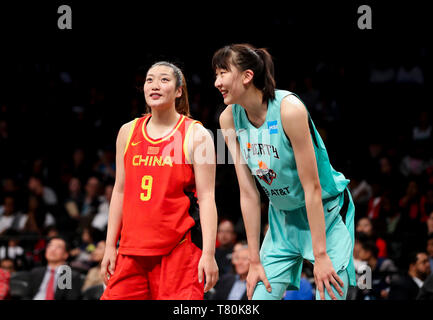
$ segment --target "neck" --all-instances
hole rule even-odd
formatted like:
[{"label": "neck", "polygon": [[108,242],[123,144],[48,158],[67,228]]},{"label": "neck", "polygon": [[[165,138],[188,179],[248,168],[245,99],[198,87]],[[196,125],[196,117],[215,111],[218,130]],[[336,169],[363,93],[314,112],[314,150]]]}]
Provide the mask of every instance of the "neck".
[{"label": "neck", "polygon": [[377,259],[373,257],[369,259],[368,264],[371,268],[373,270],[375,270],[377,263]]},{"label": "neck", "polygon": [[158,109],[156,108],[152,109],[152,118],[148,121],[154,125],[163,126],[172,126],[178,121],[180,116],[177,112],[174,106],[173,108],[162,109]]},{"label": "neck", "polygon": [[248,273],[244,274],[240,274],[239,277],[240,275],[240,280],[245,281],[247,277]]},{"label": "neck", "polygon": [[61,261],[57,262],[48,262],[47,266],[51,269],[54,269],[62,265],[65,265],[65,261]]},{"label": "neck", "polygon": [[263,97],[263,93],[256,88],[251,86],[246,92],[243,97],[239,103],[246,111],[250,119],[264,120],[266,116],[267,111],[268,107],[267,102],[262,103]]}]

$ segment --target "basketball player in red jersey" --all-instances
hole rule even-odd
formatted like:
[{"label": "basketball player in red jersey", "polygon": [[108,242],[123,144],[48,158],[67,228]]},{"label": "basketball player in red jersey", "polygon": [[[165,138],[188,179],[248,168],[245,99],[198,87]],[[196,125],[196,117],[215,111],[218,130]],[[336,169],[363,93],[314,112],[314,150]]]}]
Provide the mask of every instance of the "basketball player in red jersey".
[{"label": "basketball player in red jersey", "polygon": [[[191,300],[202,300],[205,293],[214,286],[218,279],[218,268],[214,257],[217,225],[217,213],[214,196],[215,174],[215,153],[213,141],[209,133],[200,123],[189,118],[189,106],[185,80],[180,68],[168,62],[157,62],[148,70],[144,86],[144,93],[149,113],[122,126],[117,137],[116,148],[116,178],[109,211],[106,248],[101,267],[101,272],[106,288],[100,300]],[[120,235],[119,249],[115,248]]]}]

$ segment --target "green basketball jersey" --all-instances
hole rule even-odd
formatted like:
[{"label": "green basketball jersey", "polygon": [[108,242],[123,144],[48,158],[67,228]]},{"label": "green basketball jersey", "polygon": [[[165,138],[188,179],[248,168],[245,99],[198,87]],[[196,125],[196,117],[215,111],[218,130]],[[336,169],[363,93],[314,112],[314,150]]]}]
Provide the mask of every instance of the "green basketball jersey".
[{"label": "green basketball jersey", "polygon": [[[248,119],[244,108],[236,104],[232,105],[232,110],[237,137],[243,157],[252,173],[257,179],[273,206],[280,210],[293,210],[305,206],[304,192],[299,178],[292,146],[283,129],[281,121],[280,105],[283,98],[294,93],[284,90],[275,90],[275,99],[268,101],[268,108],[265,122],[258,128],[254,127]],[[349,182],[342,173],[338,172],[331,166],[325,146],[309,115],[308,114],[311,137],[313,142],[323,199],[331,198],[343,192]]]}]

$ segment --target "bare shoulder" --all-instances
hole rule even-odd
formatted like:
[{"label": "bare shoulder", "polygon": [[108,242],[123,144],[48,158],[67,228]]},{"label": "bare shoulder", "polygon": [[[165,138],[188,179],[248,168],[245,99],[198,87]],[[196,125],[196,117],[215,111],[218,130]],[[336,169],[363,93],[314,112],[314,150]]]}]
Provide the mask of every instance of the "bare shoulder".
[{"label": "bare shoulder", "polygon": [[233,114],[232,111],[232,105],[228,105],[220,115],[219,119],[220,125],[222,129],[234,128]]},{"label": "bare shoulder", "polygon": [[126,123],[125,123],[121,126],[119,130],[118,137],[121,141],[125,141],[126,143],[126,140],[129,134],[130,130],[131,129],[133,124],[135,121],[135,119],[134,119],[130,121]]},{"label": "bare shoulder", "polygon": [[306,108],[300,99],[295,96],[296,95],[290,95],[285,97],[281,102],[281,113],[282,121],[300,121],[304,120],[308,118],[308,113]]}]

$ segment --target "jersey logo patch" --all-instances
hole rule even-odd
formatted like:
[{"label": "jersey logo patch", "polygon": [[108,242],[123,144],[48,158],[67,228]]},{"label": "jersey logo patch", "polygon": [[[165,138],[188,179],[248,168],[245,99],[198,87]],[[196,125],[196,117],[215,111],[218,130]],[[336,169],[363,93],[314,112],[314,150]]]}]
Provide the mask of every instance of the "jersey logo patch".
[{"label": "jersey logo patch", "polygon": [[262,161],[258,161],[259,167],[260,168],[256,170],[256,175],[266,183],[269,185],[271,185],[273,181],[276,177],[277,176],[275,172],[271,169],[268,168],[266,164]]},{"label": "jersey logo patch", "polygon": [[272,121],[269,121],[267,122],[269,131],[269,134],[274,134],[278,133],[278,121],[276,120]]}]

